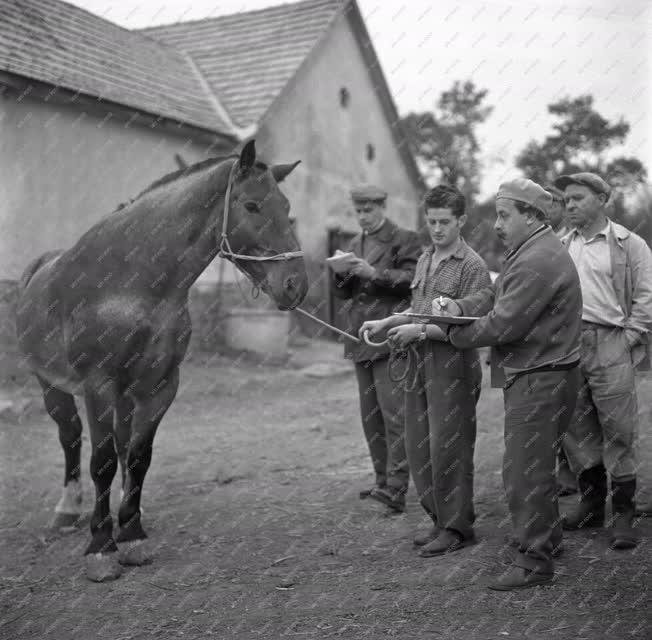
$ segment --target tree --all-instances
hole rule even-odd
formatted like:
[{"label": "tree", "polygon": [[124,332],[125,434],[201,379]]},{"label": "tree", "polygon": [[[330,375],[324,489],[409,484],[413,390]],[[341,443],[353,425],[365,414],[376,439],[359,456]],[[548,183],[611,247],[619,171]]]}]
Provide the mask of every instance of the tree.
[{"label": "tree", "polygon": [[592,95],[584,95],[573,99],[565,98],[548,106],[549,113],[558,119],[553,125],[553,133],[547,136],[543,142],[530,141],[517,158],[516,166],[522,170],[527,177],[541,184],[550,183],[557,175],[586,171],[594,172],[603,176],[614,186],[631,186],[644,182],[646,177],[646,169],[638,159],[631,157],[619,157],[609,160],[607,151],[615,145],[623,143],[629,133],[630,125],[622,119],[612,124],[594,109]]},{"label": "tree", "polygon": [[432,112],[410,113],[401,120],[410,147],[418,161],[429,183],[446,182],[458,188],[471,200],[479,190],[480,174],[480,165],[478,157],[480,147],[476,135],[476,128],[486,120],[494,108],[483,104],[488,90],[476,88],[473,82],[469,81],[462,83],[456,80],[451,89],[442,93]]}]

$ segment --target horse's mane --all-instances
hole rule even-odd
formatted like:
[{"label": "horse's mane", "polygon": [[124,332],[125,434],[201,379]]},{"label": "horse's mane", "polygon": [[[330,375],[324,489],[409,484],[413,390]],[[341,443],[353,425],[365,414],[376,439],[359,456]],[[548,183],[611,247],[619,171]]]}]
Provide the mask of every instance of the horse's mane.
[{"label": "horse's mane", "polygon": [[165,175],[153,182],[136,196],[125,203],[120,203],[114,211],[118,211],[128,206],[143,196],[159,187],[174,181],[179,178],[187,176],[220,163],[226,160],[238,157],[237,154],[231,154],[229,155],[212,157],[198,162],[187,167],[176,170]]},{"label": "horse's mane", "polygon": [[[134,198],[125,203],[120,203],[114,211],[118,211],[130,205],[144,195],[164,185],[174,181],[179,178],[185,177],[229,159],[238,158],[238,154],[232,154],[223,156],[217,156],[203,160],[189,166],[169,173],[154,181]],[[255,166],[266,171],[269,167],[264,163],[260,161],[256,161]]]}]

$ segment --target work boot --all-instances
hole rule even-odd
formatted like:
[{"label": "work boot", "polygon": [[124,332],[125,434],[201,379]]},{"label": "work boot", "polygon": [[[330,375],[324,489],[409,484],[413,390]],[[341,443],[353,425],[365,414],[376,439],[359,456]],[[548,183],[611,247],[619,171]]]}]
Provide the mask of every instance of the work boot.
[{"label": "work boot", "polygon": [[635,515],[638,517],[652,517],[652,500],[648,502],[636,503],[635,507]]},{"label": "work boot", "polygon": [[581,497],[580,501],[573,512],[564,516],[562,520],[563,530],[574,530],[591,527],[604,527],[605,507],[607,488],[606,472],[605,467],[601,464],[581,472],[578,479]]},{"label": "work boot", "polygon": [[610,544],[611,548],[620,550],[636,548],[638,541],[638,535],[636,531],[633,527],[633,521],[635,514],[634,498],[636,490],[636,480],[622,481],[617,481],[612,479],[612,520],[610,534]]},{"label": "work boot", "polygon": [[557,475],[557,494],[559,497],[563,497],[577,493],[577,479],[575,475],[571,470],[565,455],[560,454],[558,458]]},{"label": "work boot", "polygon": [[377,487],[372,490],[369,497],[385,505],[395,512],[401,513],[405,511],[406,503],[405,493],[407,489],[405,488],[398,489],[390,486],[384,487]]}]

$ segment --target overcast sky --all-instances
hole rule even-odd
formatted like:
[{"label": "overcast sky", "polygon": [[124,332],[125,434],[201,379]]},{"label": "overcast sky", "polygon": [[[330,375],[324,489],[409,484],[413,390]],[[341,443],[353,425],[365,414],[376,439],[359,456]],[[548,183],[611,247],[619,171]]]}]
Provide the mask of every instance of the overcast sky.
[{"label": "overcast sky", "polygon": [[[545,105],[562,97],[593,93],[596,108],[608,118],[624,117],[632,128],[622,152],[640,157],[652,176],[652,2],[648,0],[507,0],[357,0],[400,113],[431,109],[439,94],[456,80],[472,79],[478,86],[489,89],[487,101],[496,108],[480,134],[484,167],[483,195],[494,193],[501,179],[518,174],[513,167],[514,157],[532,137],[541,140],[551,128]],[[76,4],[130,29],[225,14],[282,4],[276,0],[72,0]]]}]

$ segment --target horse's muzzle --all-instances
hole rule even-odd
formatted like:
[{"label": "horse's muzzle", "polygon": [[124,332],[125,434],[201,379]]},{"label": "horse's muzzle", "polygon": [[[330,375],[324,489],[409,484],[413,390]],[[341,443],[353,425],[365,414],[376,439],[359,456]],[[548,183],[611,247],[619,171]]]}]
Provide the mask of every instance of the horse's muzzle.
[{"label": "horse's muzzle", "polygon": [[305,273],[301,274],[291,274],[285,277],[282,282],[283,292],[281,298],[276,300],[279,310],[290,310],[299,306],[306,296],[308,289],[308,281]]}]

